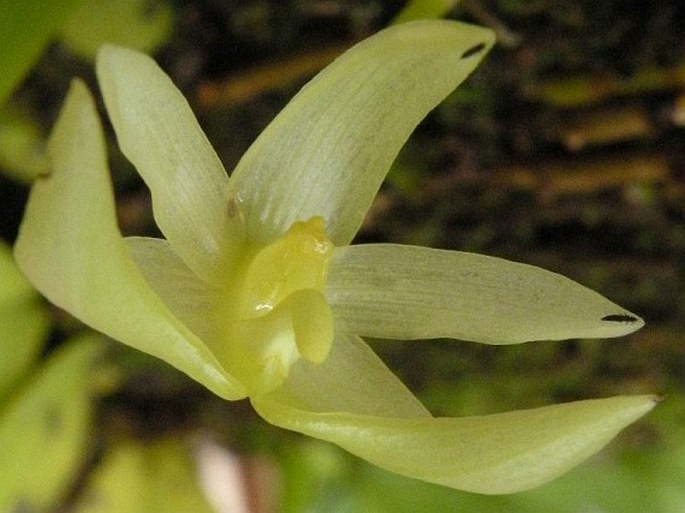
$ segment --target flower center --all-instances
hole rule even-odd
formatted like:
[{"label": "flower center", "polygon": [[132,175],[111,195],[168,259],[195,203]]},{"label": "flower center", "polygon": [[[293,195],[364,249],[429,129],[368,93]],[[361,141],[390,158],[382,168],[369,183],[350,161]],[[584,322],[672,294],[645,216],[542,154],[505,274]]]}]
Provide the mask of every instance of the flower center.
[{"label": "flower center", "polygon": [[294,223],[286,233],[267,246],[247,252],[235,272],[228,276],[223,288],[224,293],[219,311],[222,333],[221,342],[222,362],[230,373],[243,382],[251,395],[270,391],[279,386],[288,375],[290,367],[301,358],[320,364],[327,356],[333,339],[333,323],[331,311],[323,295],[326,273],[333,245],[324,232],[324,220],[318,216],[307,221]]}]

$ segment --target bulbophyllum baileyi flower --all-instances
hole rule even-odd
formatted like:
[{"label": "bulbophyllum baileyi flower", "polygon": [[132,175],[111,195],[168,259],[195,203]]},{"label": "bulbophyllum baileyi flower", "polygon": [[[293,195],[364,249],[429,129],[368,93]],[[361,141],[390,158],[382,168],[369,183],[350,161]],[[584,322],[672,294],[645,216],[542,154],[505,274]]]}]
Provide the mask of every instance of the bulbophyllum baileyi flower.
[{"label": "bulbophyllum baileyi flower", "polygon": [[84,84],[75,80],[49,142],[52,170],[34,184],[15,251],[22,270],[48,299],[109,336],[165,360],[227,400],[249,398],[261,417],[274,424],[335,443],[372,463],[404,475],[456,488],[485,493],[505,493],[531,488],[562,473],[605,445],[619,430],[653,408],[653,396],[615,397],[479,417],[435,419],[368,348],[360,336],[409,340],[442,337],[496,344],[581,337],[611,337],[629,333],[643,325],[639,318],[579,284],[540,268],[475,254],[389,244],[349,245],[398,151],[419,121],[470,73],[495,40],[490,30],[454,22],[415,22],[386,29],[347,52],[306,85],[254,143],[229,178],[180,93],[150,58],[124,48],[104,47],[97,58],[97,74],[104,101],[122,151],[136,167],[151,190],[154,216],[166,239],[123,238],[118,230],[102,131],[93,101]]}]

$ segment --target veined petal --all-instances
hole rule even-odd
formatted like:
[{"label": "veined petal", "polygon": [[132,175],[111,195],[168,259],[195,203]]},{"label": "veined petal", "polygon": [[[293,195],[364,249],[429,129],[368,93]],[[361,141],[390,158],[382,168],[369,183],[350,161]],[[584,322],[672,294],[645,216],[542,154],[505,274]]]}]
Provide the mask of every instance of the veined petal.
[{"label": "veined petal", "polygon": [[511,344],[529,341],[622,336],[643,326],[641,319],[591,290],[561,275],[533,266],[477,254],[420,247],[388,244],[372,244],[335,248],[328,272],[325,294],[333,310],[337,330],[371,337],[405,339],[446,337],[492,344]]},{"label": "veined petal", "polygon": [[336,411],[364,415],[391,417],[430,417],[430,414],[420,402],[388,368],[362,339],[354,335],[337,334],[327,359],[320,364],[313,364],[302,359],[290,368],[290,374],[284,384],[268,396],[269,401],[286,404],[299,409],[321,413]]},{"label": "veined petal", "polygon": [[107,110],[115,130],[121,150],[135,166],[151,190],[155,220],[174,250],[196,274],[209,281],[213,280],[223,252],[239,245],[242,238],[242,223],[228,177],[219,159],[198,124],[186,100],[152,59],[143,54],[127,49],[106,45],[98,53],[97,74]]},{"label": "veined petal", "polygon": [[415,22],[391,27],[369,38],[342,55],[302,89],[253,144],[241,160],[231,178],[241,203],[251,239],[265,244],[282,234],[296,221],[322,216],[326,222],[326,232],[336,245],[346,245],[356,233],[394,158],[417,124],[449,93],[470,74],[494,41],[494,34],[486,28],[440,20]]},{"label": "veined petal", "polygon": [[485,416],[458,418],[391,418],[343,413],[322,413],[298,408],[266,397],[252,398],[252,402],[260,415],[273,424],[334,443],[367,461],[398,474],[467,491],[490,494],[510,493],[533,488],[560,475],[598,451],[622,429],[649,411],[656,404],[653,396],[634,396],[575,402],[530,410],[517,411]]},{"label": "veined petal", "polygon": [[144,237],[127,237],[125,240],[136,264],[150,286],[174,315],[209,347],[219,336],[214,318],[210,313],[215,305],[218,291],[196,276],[193,272],[173,250],[167,240]]},{"label": "veined petal", "polygon": [[236,399],[244,397],[243,387],[224,371],[204,344],[173,315],[148,285],[133,260],[116,224],[114,200],[106,162],[104,139],[93,100],[83,82],[74,81],[48,144],[48,153],[52,165],[50,174],[39,178],[33,186],[15,250],[16,262],[35,287],[51,301],[91,326],[116,339],[164,360],[181,370],[222,397]]}]

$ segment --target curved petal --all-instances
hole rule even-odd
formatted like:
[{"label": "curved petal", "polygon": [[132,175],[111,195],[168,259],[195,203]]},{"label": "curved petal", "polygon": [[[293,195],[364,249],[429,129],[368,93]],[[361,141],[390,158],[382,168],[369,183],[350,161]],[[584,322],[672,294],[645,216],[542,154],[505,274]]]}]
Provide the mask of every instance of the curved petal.
[{"label": "curved petal", "polygon": [[241,160],[231,178],[241,202],[251,238],[259,243],[269,242],[287,230],[294,222],[321,215],[327,222],[326,231],[336,245],[346,245],[356,233],[393,160],[417,124],[449,93],[470,74],[494,41],[494,33],[484,28],[440,20],[405,24],[389,28],[362,42],[341,56],[302,89],[253,144]]},{"label": "curved petal", "polygon": [[192,271],[174,251],[166,240],[146,237],[127,237],[125,239],[133,259],[149,285],[162,300],[172,313],[178,319],[210,347],[219,336],[213,317],[209,315],[215,304],[217,291],[195,275]]},{"label": "curved petal", "polygon": [[337,334],[327,359],[322,364],[313,364],[307,361],[301,360],[291,367],[290,374],[281,388],[268,395],[269,401],[291,405],[296,408],[321,413],[336,411],[343,411],[349,413],[390,417],[430,417],[430,414],[420,402],[386,366],[362,339],[354,335]]},{"label": "curved petal", "polygon": [[74,81],[48,145],[48,153],[52,163],[51,174],[40,178],[33,186],[15,250],[16,262],[35,287],[54,303],[68,311],[89,325],[118,340],[162,359],[186,373],[222,397],[236,399],[244,397],[243,387],[223,370],[203,343],[170,313],[161,300],[148,285],[133,261],[116,224],[114,200],[106,163],[104,140],[92,97],[82,82]]},{"label": "curved petal", "polygon": [[343,413],[320,413],[301,409],[264,397],[251,399],[260,415],[273,424],[334,443],[369,462],[396,473],[426,481],[468,491],[490,494],[510,493],[533,488],[560,475],[596,452],[612,439],[620,430],[649,411],[656,404],[652,396],[634,396],[585,401],[485,416],[458,418],[391,418]]},{"label": "curved petal", "polygon": [[107,110],[117,135],[119,145],[126,156],[135,166],[151,190],[155,219],[172,247],[193,271],[206,280],[213,280],[224,250],[239,245],[242,235],[242,223],[228,177],[220,161],[198,124],[186,100],[152,59],[145,55],[132,50],[106,45],[98,53],[97,74]]},{"label": "curved petal", "polygon": [[641,319],[591,290],[555,273],[532,266],[477,254],[420,247],[388,244],[371,244],[336,248],[330,262],[325,294],[332,307],[337,329],[349,333],[381,338],[409,339],[446,337],[492,344],[509,344],[529,341],[622,336],[643,326]]}]

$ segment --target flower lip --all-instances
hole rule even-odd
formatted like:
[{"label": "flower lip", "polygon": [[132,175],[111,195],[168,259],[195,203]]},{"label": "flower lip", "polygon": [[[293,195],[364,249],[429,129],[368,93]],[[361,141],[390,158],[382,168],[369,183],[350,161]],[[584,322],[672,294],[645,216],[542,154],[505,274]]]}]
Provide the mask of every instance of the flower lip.
[{"label": "flower lip", "polygon": [[222,361],[248,388],[253,395],[263,393],[278,387],[289,374],[290,366],[302,358],[314,363],[321,363],[328,355],[333,339],[333,320],[331,310],[323,294],[327,270],[333,247],[324,230],[324,220],[320,217],[314,217],[306,221],[297,221],[279,238],[266,246],[253,250],[247,249],[237,267],[223,277],[216,321],[222,328],[218,345],[223,353]]},{"label": "flower lip", "polygon": [[[248,251],[242,266],[237,272],[243,275],[238,279],[240,286],[238,293],[240,300],[236,310],[230,317],[242,320],[265,314],[272,310],[295,291],[305,289],[323,290],[329,260],[334,246],[325,234],[323,218],[316,216],[308,220],[295,222],[284,235],[270,244],[255,251]],[[229,285],[233,290],[236,284]]]}]

